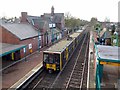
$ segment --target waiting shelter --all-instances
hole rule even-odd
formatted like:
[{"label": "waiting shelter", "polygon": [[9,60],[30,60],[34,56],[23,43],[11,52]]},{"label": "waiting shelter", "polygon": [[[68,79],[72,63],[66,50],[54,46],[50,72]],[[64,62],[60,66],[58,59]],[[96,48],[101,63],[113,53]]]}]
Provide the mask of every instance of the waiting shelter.
[{"label": "waiting shelter", "polygon": [[[101,80],[103,76],[103,69],[104,65],[108,65],[120,67],[120,52],[119,54],[120,47],[115,46],[111,46],[99,45],[94,45],[95,49],[96,63],[96,86],[97,90],[100,90],[101,86]],[[120,78],[120,77],[118,78],[119,80]]]},{"label": "waiting shelter", "polygon": [[21,57],[21,52],[25,53],[24,52],[26,47],[26,45],[17,45],[5,43],[0,43],[1,48],[0,49],[0,58],[2,58],[2,60],[19,60]]}]

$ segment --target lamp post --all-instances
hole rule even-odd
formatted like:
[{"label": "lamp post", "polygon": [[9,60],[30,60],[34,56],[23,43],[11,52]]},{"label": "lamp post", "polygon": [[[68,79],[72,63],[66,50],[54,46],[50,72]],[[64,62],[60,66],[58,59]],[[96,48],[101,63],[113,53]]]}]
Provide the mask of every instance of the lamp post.
[{"label": "lamp post", "polygon": [[51,23],[52,23],[50,27],[51,28],[52,36],[52,44],[54,40],[53,41],[54,37],[53,30],[53,16],[51,16]]},{"label": "lamp post", "polygon": [[117,42],[115,42],[116,44],[114,45],[118,46],[118,34],[115,30],[114,34],[116,39],[115,41]]},{"label": "lamp post", "polygon": [[41,41],[40,29],[39,27],[38,32],[38,51],[40,52],[41,45],[40,41]]}]

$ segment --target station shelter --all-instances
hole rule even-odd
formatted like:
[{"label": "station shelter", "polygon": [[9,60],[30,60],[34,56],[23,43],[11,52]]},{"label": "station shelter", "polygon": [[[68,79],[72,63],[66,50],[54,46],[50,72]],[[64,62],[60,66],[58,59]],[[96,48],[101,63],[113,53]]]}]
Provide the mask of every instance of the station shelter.
[{"label": "station shelter", "polygon": [[25,52],[26,48],[26,45],[17,45],[5,43],[0,43],[0,46],[2,46],[2,48],[0,48],[0,59],[5,60],[17,60],[21,59],[21,52],[23,52],[23,55],[26,51]]},{"label": "station shelter", "polygon": [[[95,59],[96,63],[96,66],[95,64],[96,70],[96,88],[97,90],[101,90],[101,80],[103,76],[103,69],[104,65],[108,65],[120,67],[120,56],[119,58],[120,54],[119,52],[120,48],[120,47],[114,46],[110,46],[100,45],[96,45],[94,44],[95,51],[95,55],[96,59],[95,57],[96,61]],[[118,77],[118,80],[120,80],[120,77]],[[119,71],[118,73],[120,73]]]}]

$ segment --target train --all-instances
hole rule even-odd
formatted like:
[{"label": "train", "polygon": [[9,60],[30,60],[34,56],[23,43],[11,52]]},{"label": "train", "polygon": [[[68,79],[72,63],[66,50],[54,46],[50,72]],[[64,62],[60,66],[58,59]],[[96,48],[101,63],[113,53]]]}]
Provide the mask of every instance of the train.
[{"label": "train", "polygon": [[64,39],[55,44],[44,51],[43,52],[43,68],[49,72],[50,73],[54,72],[55,71],[61,71],[66,62],[68,61],[73,53],[80,42],[80,36],[83,31],[84,30],[79,30],[75,32],[70,35]]}]

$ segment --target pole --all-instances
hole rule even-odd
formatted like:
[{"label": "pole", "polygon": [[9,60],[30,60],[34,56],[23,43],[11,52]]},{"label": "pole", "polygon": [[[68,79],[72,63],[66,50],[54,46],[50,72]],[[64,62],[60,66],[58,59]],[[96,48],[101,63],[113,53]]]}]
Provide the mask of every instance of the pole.
[{"label": "pole", "polygon": [[52,44],[54,42],[54,38],[53,29],[53,22],[52,24]]},{"label": "pole", "polygon": [[40,53],[40,45],[41,47],[40,42],[41,38],[40,35],[40,28],[38,31],[38,50]]},{"label": "pole", "polygon": [[117,40],[116,44],[118,47],[118,33],[116,33],[116,40]]}]

